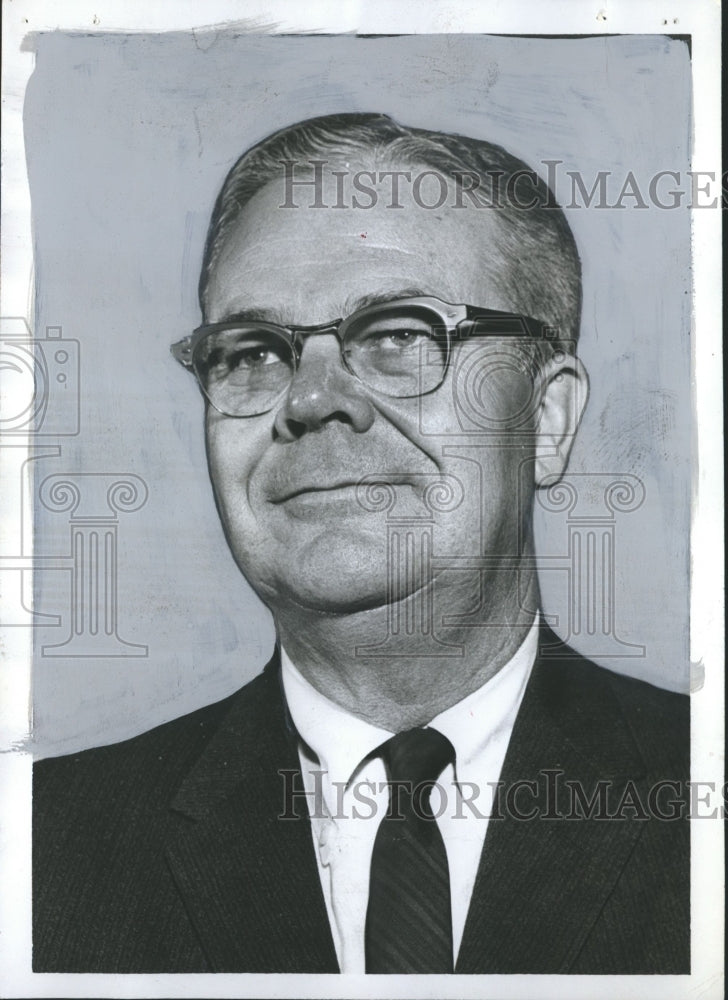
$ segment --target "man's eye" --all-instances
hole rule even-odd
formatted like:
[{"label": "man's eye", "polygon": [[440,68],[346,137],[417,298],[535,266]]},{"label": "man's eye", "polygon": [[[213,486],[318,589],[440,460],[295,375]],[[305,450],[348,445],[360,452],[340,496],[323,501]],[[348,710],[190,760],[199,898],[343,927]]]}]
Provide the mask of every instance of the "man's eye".
[{"label": "man's eye", "polygon": [[272,338],[244,335],[227,332],[219,337],[211,337],[203,345],[203,350],[198,360],[199,370],[206,383],[233,382],[233,384],[250,386],[263,380],[268,384],[273,379],[281,377],[280,373],[290,371],[290,360],[287,355],[285,345]]},{"label": "man's eye", "polygon": [[278,363],[282,360],[280,353],[267,345],[257,344],[240,348],[230,353],[225,360],[228,369],[232,371],[237,369],[250,370]]},{"label": "man's eye", "polygon": [[427,330],[408,327],[371,332],[367,338],[367,342],[370,349],[381,350],[405,350],[418,348],[431,341],[432,337],[431,331]]}]

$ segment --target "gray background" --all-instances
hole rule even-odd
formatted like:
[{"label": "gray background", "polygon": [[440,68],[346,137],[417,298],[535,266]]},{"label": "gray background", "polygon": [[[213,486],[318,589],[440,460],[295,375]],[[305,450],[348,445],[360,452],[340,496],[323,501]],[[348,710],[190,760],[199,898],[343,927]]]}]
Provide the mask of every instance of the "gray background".
[{"label": "gray background", "polygon": [[[146,658],[53,658],[41,655],[41,645],[63,641],[69,629],[69,573],[58,569],[36,572],[35,610],[61,616],[60,624],[35,629],[34,736],[40,754],[59,753],[124,738],[229,693],[256,673],[270,656],[274,635],[271,621],[233,564],[219,527],[205,467],[201,400],[189,376],[170,359],[167,346],[197,325],[196,283],[207,221],[223,176],[244,147],[292,121],[335,111],[384,111],[407,124],[480,136],[502,145],[537,168],[544,159],[561,159],[559,198],[569,201],[567,170],[579,170],[590,188],[598,170],[612,170],[611,202],[631,169],[644,192],[656,171],[689,169],[690,61],[685,43],[656,36],[550,39],[477,36],[341,37],[274,37],[211,32],[91,36],[58,32],[34,37],[37,65],[26,94],[25,126],[36,261],[36,332],[51,324],[81,343],[80,435],[58,439],[62,455],[34,461],[37,484],[52,473],[135,473],[149,485],[149,500],[138,512],[119,516],[119,635],[149,648]],[[616,631],[622,640],[645,646],[645,656],[602,657],[586,642],[579,648],[611,668],[681,691],[688,685],[689,531],[693,421],[690,394],[690,228],[687,208],[638,210],[628,198],[624,210],[584,209],[568,211],[585,267],[581,355],[591,374],[591,400],[569,465],[572,473],[629,473],[643,481],[647,497],[638,511],[619,517],[616,575]],[[68,552],[69,516],[36,506],[36,556]],[[537,515],[538,552],[556,557],[567,551],[564,515]],[[542,573],[544,607],[563,627],[566,597],[564,572]]]}]

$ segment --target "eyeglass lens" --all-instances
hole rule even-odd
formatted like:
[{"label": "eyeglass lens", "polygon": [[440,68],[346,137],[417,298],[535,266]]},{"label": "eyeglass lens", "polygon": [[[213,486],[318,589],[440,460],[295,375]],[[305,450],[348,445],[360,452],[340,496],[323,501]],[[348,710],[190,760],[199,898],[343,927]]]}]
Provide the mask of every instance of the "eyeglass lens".
[{"label": "eyeglass lens", "polygon": [[[380,393],[395,397],[417,396],[432,391],[442,380],[447,362],[447,341],[442,317],[426,307],[394,305],[353,315],[340,326],[341,352],[346,366],[363,384]],[[289,387],[296,368],[295,348],[286,332],[270,324],[242,323],[238,327],[212,332],[201,340],[195,351],[193,365],[205,392],[215,408],[230,416],[250,416],[266,412]]]}]

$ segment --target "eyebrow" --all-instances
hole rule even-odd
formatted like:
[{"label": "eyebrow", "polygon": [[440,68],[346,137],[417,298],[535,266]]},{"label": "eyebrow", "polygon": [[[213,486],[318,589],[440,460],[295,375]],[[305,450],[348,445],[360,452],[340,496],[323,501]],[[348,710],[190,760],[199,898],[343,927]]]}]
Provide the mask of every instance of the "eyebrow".
[{"label": "eyebrow", "polygon": [[221,318],[219,322],[227,323],[244,322],[264,322],[273,323],[281,326],[286,325],[283,321],[282,315],[279,310],[274,307],[272,308],[250,308],[238,310],[229,313],[225,313]]},{"label": "eyebrow", "polygon": [[[340,316],[346,317],[361,309],[394,301],[404,298],[422,297],[432,294],[419,288],[409,287],[399,289],[368,293],[361,296],[347,298],[344,302]],[[285,321],[280,310],[275,307],[265,307],[257,308],[253,307],[224,314],[220,321],[225,323],[248,322],[265,322],[287,327],[305,326],[305,324],[295,323]],[[335,315],[332,320],[340,317]]]},{"label": "eyebrow", "polygon": [[348,315],[358,310],[372,306],[383,304],[403,298],[414,298],[427,296],[433,294],[416,287],[409,287],[366,294],[355,298],[348,298],[345,302],[345,314]]}]

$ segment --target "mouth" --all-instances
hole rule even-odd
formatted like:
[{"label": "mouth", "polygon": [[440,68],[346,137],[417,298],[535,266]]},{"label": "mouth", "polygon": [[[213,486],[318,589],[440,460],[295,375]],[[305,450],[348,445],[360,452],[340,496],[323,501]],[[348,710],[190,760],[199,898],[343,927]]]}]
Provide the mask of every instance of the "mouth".
[{"label": "mouth", "polygon": [[274,508],[297,520],[310,521],[318,525],[333,527],[333,523],[340,524],[342,517],[347,524],[359,521],[359,516],[370,517],[372,513],[367,510],[362,500],[359,482],[350,480],[342,480],[323,485],[319,483],[299,486],[287,490],[271,501]]},{"label": "mouth", "polygon": [[270,498],[270,502],[275,505],[283,504],[301,497],[315,496],[320,494],[322,498],[349,491],[355,491],[359,485],[357,480],[340,480],[326,484],[316,483],[299,485],[287,488]]},{"label": "mouth", "polygon": [[380,474],[369,474],[355,478],[344,477],[322,483],[321,481],[290,484],[277,490],[268,498],[273,505],[279,505],[303,497],[311,497],[315,499],[318,494],[323,499],[336,496],[344,497],[354,495],[363,499],[371,490],[384,489],[400,486],[408,487],[416,492],[422,488],[416,481],[416,477],[410,474],[396,473],[384,473]]}]

